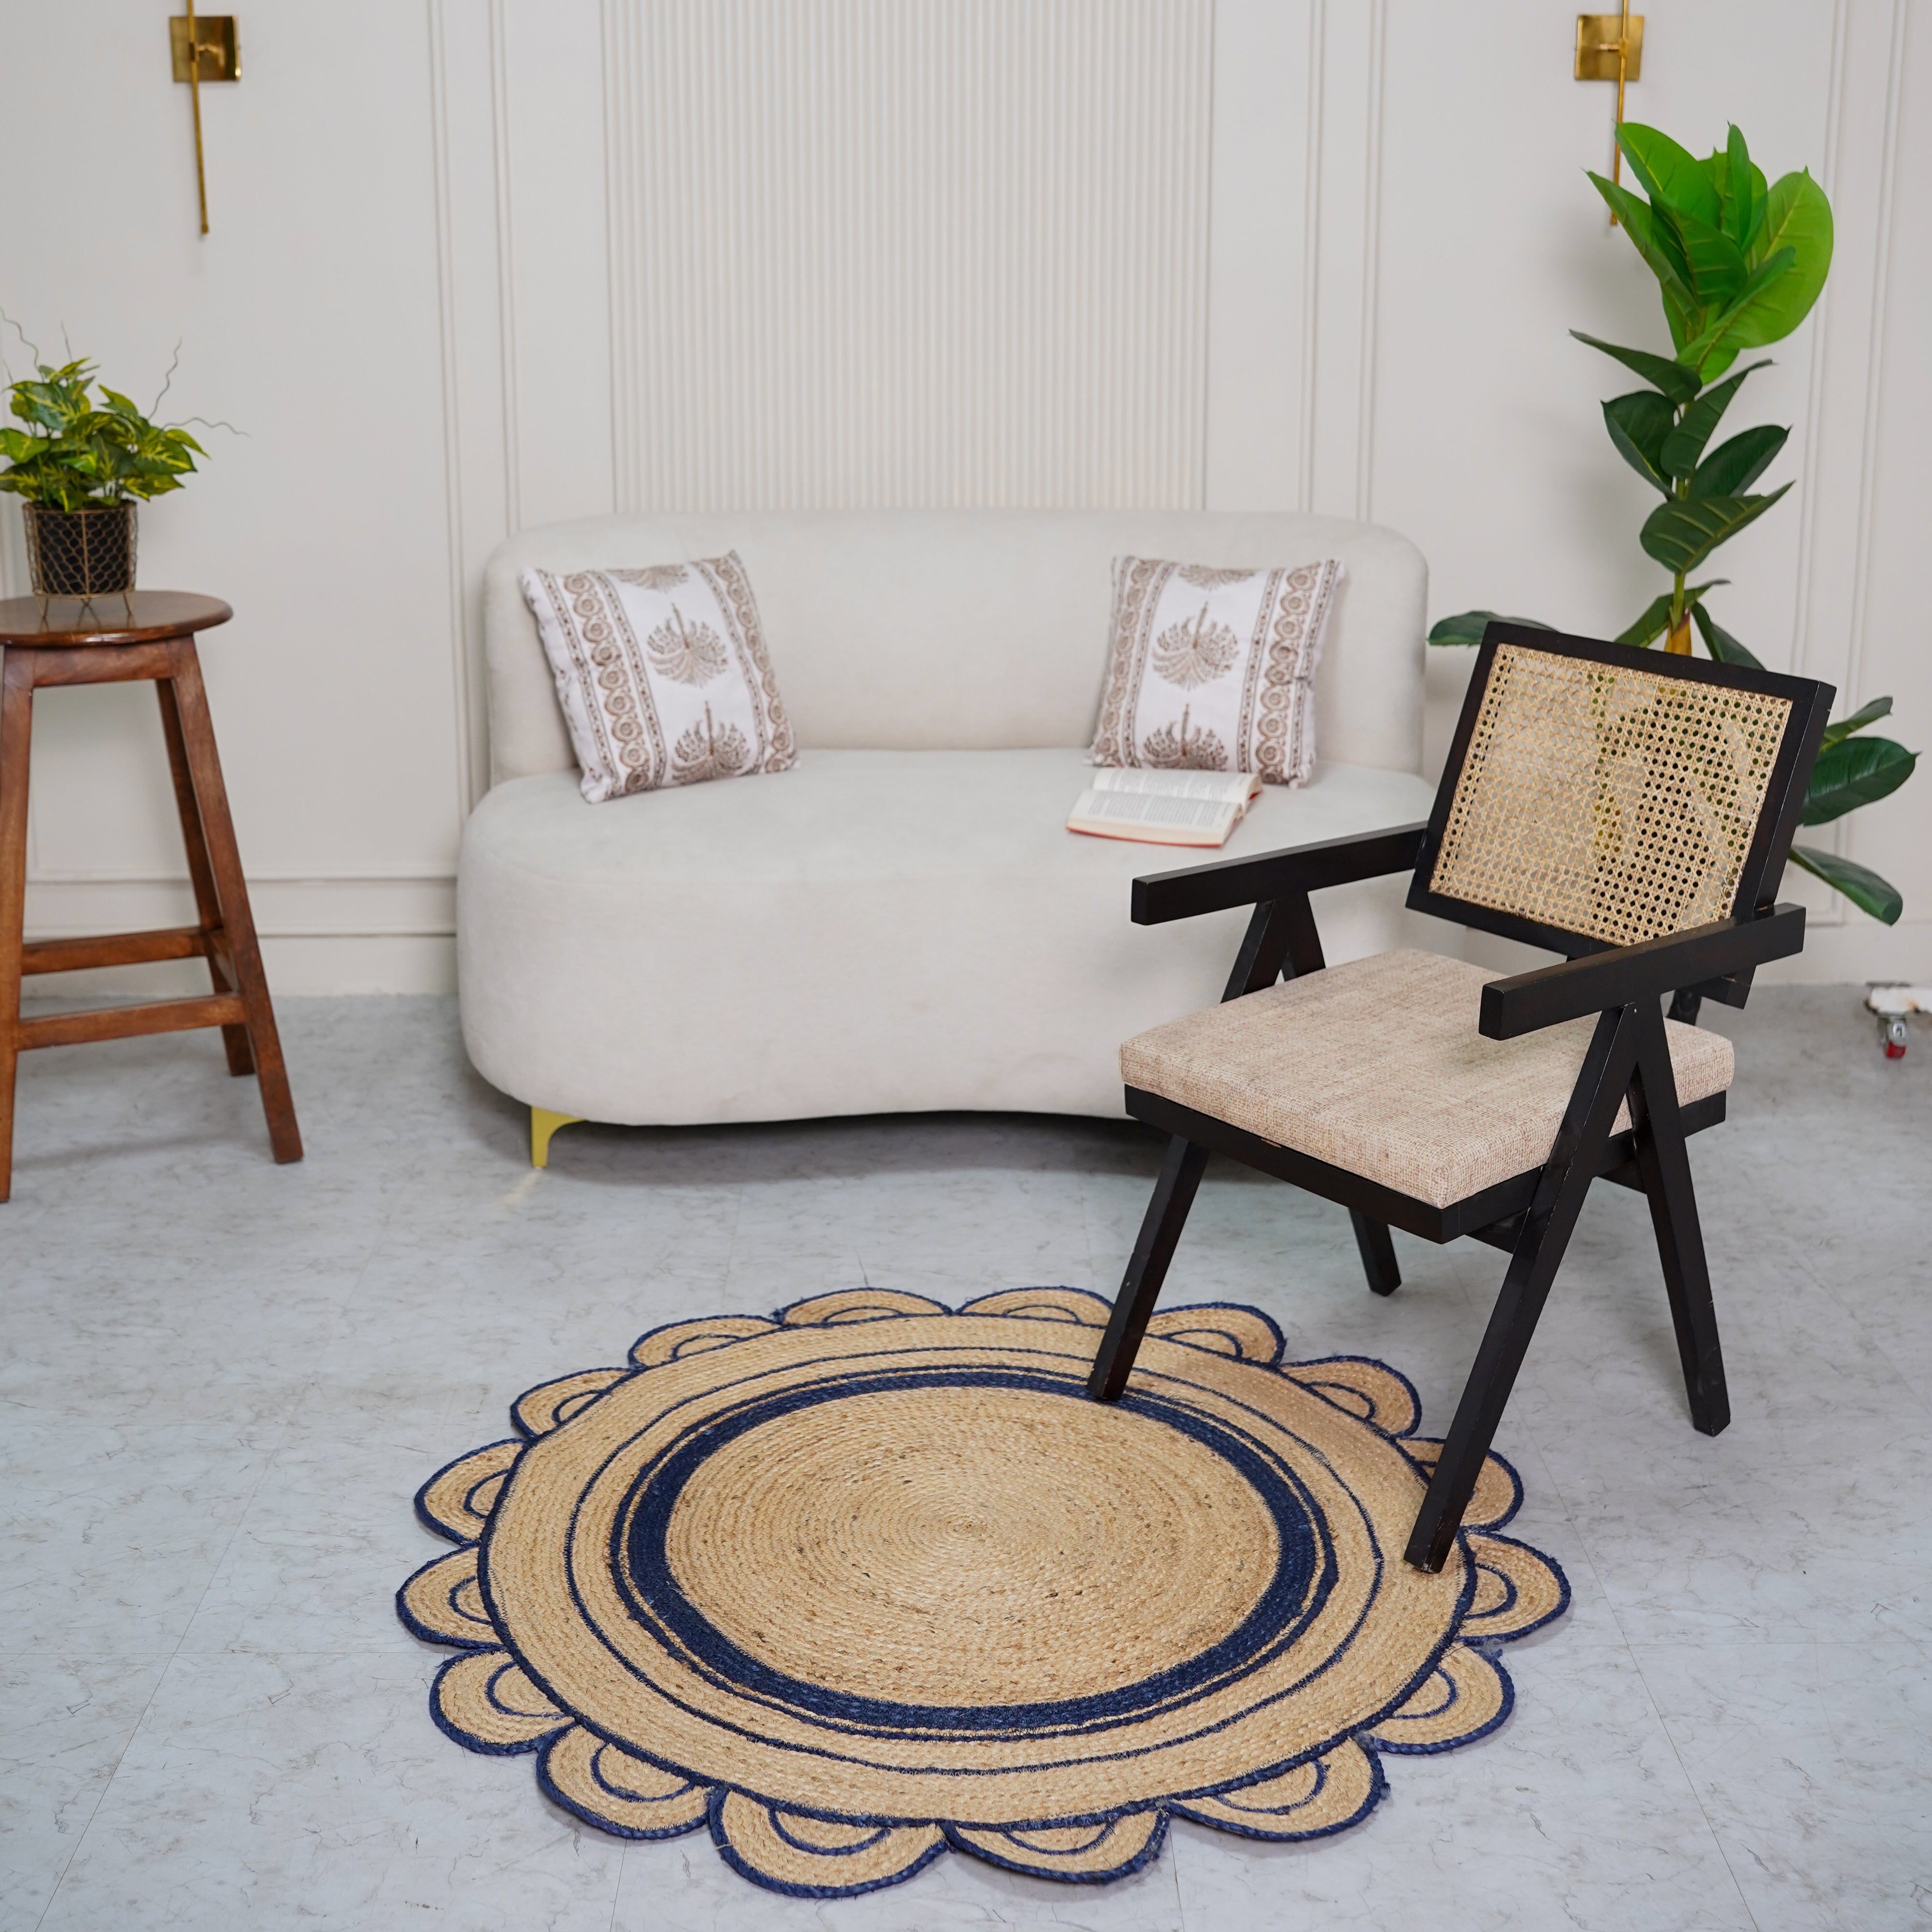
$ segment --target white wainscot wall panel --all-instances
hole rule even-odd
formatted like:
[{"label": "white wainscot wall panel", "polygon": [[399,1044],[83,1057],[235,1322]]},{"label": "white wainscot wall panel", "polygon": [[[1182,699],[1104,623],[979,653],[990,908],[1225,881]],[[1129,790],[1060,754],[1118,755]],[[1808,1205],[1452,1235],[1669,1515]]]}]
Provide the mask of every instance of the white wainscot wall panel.
[{"label": "white wainscot wall panel", "polygon": [[[1647,498],[1603,436],[1599,403],[1629,383],[1566,330],[1663,346],[1653,284],[1598,212],[1582,170],[1607,163],[1611,90],[1570,79],[1570,14],[1514,0],[1445,17],[1425,0],[460,0],[316,10],[272,0],[244,16],[244,81],[206,93],[212,235],[195,234],[187,98],[168,79],[156,19],[127,0],[74,10],[0,0],[10,67],[40,77],[13,102],[0,304],[49,346],[62,331],[145,394],[183,340],[171,407],[237,422],[188,490],[142,513],[143,580],[220,592],[238,611],[203,655],[272,972],[284,990],[410,989],[451,983],[452,862],[460,823],[487,772],[476,603],[484,557],[516,528],[621,507],[1190,504],[1367,514],[1413,537],[1432,564],[1431,615],[1481,603],[1612,632],[1655,586],[1634,537]],[[1825,302],[1744,392],[1739,418],[1795,425],[1772,480],[1798,488],[1722,557],[1725,621],[1768,659],[1837,682],[1844,707],[1889,691],[1905,742],[1927,742],[1932,670],[1921,606],[1932,395],[1921,351],[1932,316],[1932,25],[1908,0],[1768,0],[1740,36],[1733,8],[1687,0],[1649,10],[1646,73],[1628,111],[1702,144],[1737,118],[1773,171],[1809,164],[1834,195],[1839,250]],[[187,903],[152,697],[128,688],[46,695],[37,720],[30,923],[36,934],[176,921]],[[1890,875],[1907,895],[1906,921],[1888,932],[1794,878],[1817,914],[1804,976],[1932,976],[1932,776],[1820,836]],[[1430,747],[1439,758],[1468,658],[1432,652]],[[113,100],[124,145],[67,141],[78,91]],[[0,590],[25,590],[16,512],[0,508]]]},{"label": "white wainscot wall panel", "polygon": [[[235,621],[203,638],[201,652],[239,838],[266,929],[311,934],[297,963],[272,939],[267,950],[283,988],[448,982],[448,878],[463,812],[448,607],[429,52],[422,12],[362,0],[326,10],[273,3],[242,12],[243,81],[202,91],[211,233],[197,233],[188,92],[170,80],[163,14],[127,0],[52,9],[9,2],[0,24],[10,76],[6,194],[0,197],[0,302],[47,353],[70,341],[143,402],[155,395],[178,341],[181,358],[161,413],[224,420],[238,430],[202,430],[208,460],[184,489],[141,510],[141,582],[218,594],[235,606]],[[182,904],[184,868],[152,692],[134,686],[46,693],[37,702],[31,813],[30,931],[110,930],[143,924],[158,903]],[[16,510],[5,500],[6,587],[27,590]],[[124,990],[166,981],[159,968],[120,978]],[[5,353],[16,374],[26,357],[10,332]]]},{"label": "white wainscot wall panel", "polygon": [[610,0],[608,10],[617,496],[620,508],[1196,505],[1202,501],[1212,8],[1208,0]]}]

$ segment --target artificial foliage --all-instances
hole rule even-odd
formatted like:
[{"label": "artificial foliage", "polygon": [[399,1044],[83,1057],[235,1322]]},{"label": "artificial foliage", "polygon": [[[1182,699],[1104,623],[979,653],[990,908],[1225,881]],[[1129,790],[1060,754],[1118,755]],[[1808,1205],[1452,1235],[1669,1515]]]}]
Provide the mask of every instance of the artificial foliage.
[{"label": "artificial foliage", "polygon": [[[1822,189],[1802,170],[1768,184],[1735,125],[1724,148],[1700,160],[1659,130],[1626,122],[1617,142],[1647,199],[1594,172],[1589,178],[1658,282],[1673,352],[1668,356],[1570,332],[1640,378],[1645,386],[1603,404],[1604,422],[1613,447],[1661,498],[1637,532],[1639,545],[1671,578],[1616,641],[1690,655],[1694,633],[1714,660],[1756,667],[1758,658],[1711,614],[1706,597],[1729,579],[1689,581],[1719,548],[1774,506],[1792,485],[1756,493],[1752,488],[1784,448],[1790,429],[1767,424],[1744,429],[1712,446],[1713,436],[1745,382],[1766,360],[1733,368],[1740,355],[1790,335],[1814,307],[1828,273],[1834,242],[1832,210]],[[1819,826],[1888,795],[1911,776],[1917,755],[1891,740],[1861,734],[1892,710],[1892,698],[1882,696],[1829,728],[1811,778],[1800,823]],[[1794,844],[1790,858],[1886,923],[1896,922],[1904,908],[1900,894],[1877,874],[1829,850]],[[1480,609],[1444,618],[1429,633],[1432,645],[1474,645],[1498,612]],[[1508,620],[1550,629],[1538,619]]]},{"label": "artificial foliage", "polygon": [[129,398],[100,383],[98,404],[91,392],[96,364],[78,358],[58,367],[37,363],[37,377],[14,382],[8,389],[11,415],[26,428],[0,428],[0,453],[10,466],[0,472],[0,488],[51,512],[73,512],[112,508],[178,489],[205,451],[184,426],[155,424]]}]

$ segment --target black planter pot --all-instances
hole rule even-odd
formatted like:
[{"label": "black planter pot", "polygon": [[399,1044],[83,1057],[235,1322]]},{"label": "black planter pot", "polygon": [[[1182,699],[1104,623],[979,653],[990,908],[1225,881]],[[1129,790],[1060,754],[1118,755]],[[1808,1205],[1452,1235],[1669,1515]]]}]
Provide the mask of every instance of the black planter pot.
[{"label": "black planter pot", "polygon": [[86,596],[124,592],[134,586],[136,559],[136,508],[131,503],[70,513],[28,502],[23,506],[26,537],[33,590],[36,595]]}]

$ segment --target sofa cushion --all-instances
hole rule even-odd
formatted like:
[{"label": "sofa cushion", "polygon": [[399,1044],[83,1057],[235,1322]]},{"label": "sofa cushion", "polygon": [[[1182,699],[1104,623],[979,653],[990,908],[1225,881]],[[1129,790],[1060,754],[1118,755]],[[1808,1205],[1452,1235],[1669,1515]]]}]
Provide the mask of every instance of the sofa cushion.
[{"label": "sofa cushion", "polygon": [[748,577],[735,554],[718,558],[561,573],[532,568],[522,573],[522,588],[539,631],[580,771],[582,795],[592,803],[639,791],[788,770],[795,755],[792,732],[773,674]]},{"label": "sofa cushion", "polygon": [[[470,820],[460,860],[458,916],[463,1027],[472,1060],[488,1079],[524,1102],[604,1121],[678,1123],[955,1108],[1121,1114],[1119,1041],[1217,998],[1240,939],[1245,911],[1142,928],[1129,920],[1131,879],[1185,862],[1162,848],[1071,835],[1064,821],[1088,774],[1081,749],[1004,752],[804,752],[794,770],[758,784],[684,787],[587,806],[570,772],[533,776],[497,785]],[[1432,788],[1412,774],[1324,766],[1302,790],[1270,790],[1229,839],[1228,856],[1414,820],[1426,814]],[[1376,950],[1414,931],[1454,932],[1400,910],[1403,879],[1323,894],[1319,908],[1332,957]]]},{"label": "sofa cushion", "polygon": [[1114,599],[1107,676],[1092,756],[1095,764],[1257,773],[1268,783],[1300,785],[1312,771],[1314,758],[1313,677],[1342,566],[1335,559],[1268,568],[1211,566],[1122,556],[1113,565]]}]

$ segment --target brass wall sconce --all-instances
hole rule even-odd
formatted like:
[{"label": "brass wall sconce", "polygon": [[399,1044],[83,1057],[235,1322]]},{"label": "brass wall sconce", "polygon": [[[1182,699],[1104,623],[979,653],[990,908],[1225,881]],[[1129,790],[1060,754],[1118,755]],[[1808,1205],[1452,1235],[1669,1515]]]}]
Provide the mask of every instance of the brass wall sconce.
[{"label": "brass wall sconce", "polygon": [[[1579,15],[1576,19],[1574,77],[1580,81],[1612,81],[1617,90],[1613,128],[1620,128],[1624,118],[1625,83],[1640,80],[1645,16],[1631,15],[1625,0],[1619,14]],[[1621,152],[1613,137],[1612,179],[1621,181]]]},{"label": "brass wall sconce", "polygon": [[196,16],[192,0],[188,0],[186,15],[170,18],[169,25],[173,80],[190,86],[201,233],[208,232],[199,88],[203,82],[236,82],[241,76],[236,17],[230,16]]}]

